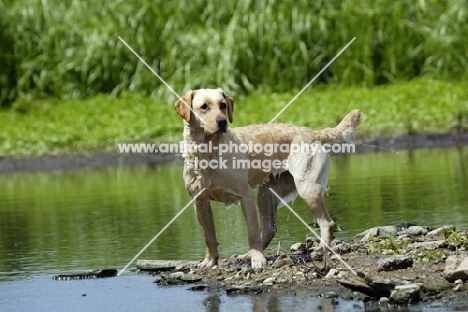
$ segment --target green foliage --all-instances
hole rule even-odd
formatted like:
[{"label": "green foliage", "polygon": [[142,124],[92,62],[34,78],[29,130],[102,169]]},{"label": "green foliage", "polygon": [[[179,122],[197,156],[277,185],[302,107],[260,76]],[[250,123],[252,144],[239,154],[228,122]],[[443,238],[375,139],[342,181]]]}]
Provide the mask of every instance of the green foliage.
[{"label": "green foliage", "polygon": [[404,240],[396,240],[394,236],[387,238],[373,237],[366,246],[366,248],[369,252],[373,254],[380,253],[384,255],[393,254],[405,254],[408,250],[408,241]]},{"label": "green foliage", "polygon": [[446,258],[448,253],[444,250],[436,250],[438,249],[434,250],[422,252],[417,253],[414,258],[415,262],[428,262],[432,260],[434,260],[438,261]]},{"label": "green foliage", "polygon": [[[0,132],[0,155],[37,155],[64,152],[84,153],[95,150],[107,150],[116,151],[116,143],[176,142],[182,138],[182,121],[175,113],[171,99],[164,101],[125,95],[119,98],[113,98],[106,95],[98,95],[85,100],[72,99],[64,100],[50,99],[36,100],[31,97],[24,97],[18,100],[8,109],[0,110],[0,118],[2,125]],[[363,120],[357,132],[360,136],[387,134],[396,135],[408,133],[408,121],[412,130],[419,133],[451,131],[451,117],[461,107],[468,107],[468,90],[463,82],[454,83],[425,79],[419,79],[407,83],[376,87],[369,89],[353,87],[327,87],[311,89],[300,96],[276,121],[292,123],[299,126],[306,126],[317,129],[336,125],[351,109],[360,108],[363,112]],[[236,102],[233,127],[259,123],[267,123],[294,97],[294,92],[284,94],[255,92],[247,98],[231,93]]]},{"label": "green foliage", "polygon": [[[126,90],[143,96],[168,97],[168,91],[153,75],[119,40],[119,35],[180,93],[200,87],[219,86],[230,92],[245,93],[259,89],[282,92],[303,86],[355,36],[357,40],[325,72],[319,80],[326,83],[369,86],[406,79],[427,74],[456,80],[467,77],[468,59],[466,52],[468,48],[468,0],[437,1],[387,0],[268,1],[230,0],[222,2],[195,1],[122,1],[87,0],[11,1],[0,0],[0,105],[27,95],[37,98],[82,98],[101,93],[119,95]],[[408,127],[412,127],[411,121],[407,121]]]},{"label": "green foliage", "polygon": [[450,247],[455,249],[457,252],[466,250],[468,247],[468,235],[466,231],[462,233],[461,233],[457,228],[452,231],[446,233],[446,241]]}]

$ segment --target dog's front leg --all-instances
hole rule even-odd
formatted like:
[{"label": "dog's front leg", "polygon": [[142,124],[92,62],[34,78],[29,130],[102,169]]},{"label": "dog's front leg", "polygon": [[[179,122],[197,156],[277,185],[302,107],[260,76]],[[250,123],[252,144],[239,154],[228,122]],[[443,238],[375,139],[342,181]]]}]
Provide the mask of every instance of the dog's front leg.
[{"label": "dog's front leg", "polygon": [[211,268],[217,265],[219,256],[218,251],[218,243],[216,237],[215,227],[213,214],[211,206],[209,200],[205,199],[195,200],[195,209],[198,220],[203,229],[205,239],[206,247],[206,254],[205,259],[197,266],[200,268]]},{"label": "dog's front leg", "polygon": [[241,204],[244,216],[246,220],[247,225],[249,246],[250,248],[249,253],[240,258],[245,259],[250,258],[251,262],[252,269],[258,269],[266,267],[267,263],[266,259],[263,253],[262,242],[260,231],[258,215],[257,210],[254,199],[252,193],[247,197],[241,199]]}]

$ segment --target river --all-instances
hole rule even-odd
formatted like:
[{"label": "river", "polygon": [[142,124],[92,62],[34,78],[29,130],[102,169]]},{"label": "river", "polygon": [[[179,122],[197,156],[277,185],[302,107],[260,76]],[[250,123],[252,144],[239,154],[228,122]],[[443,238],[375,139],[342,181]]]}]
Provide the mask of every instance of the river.
[{"label": "river", "polygon": [[[107,279],[61,282],[51,280],[55,274],[99,268],[123,268],[189,200],[182,179],[182,161],[156,166],[141,165],[56,171],[7,173],[0,175],[0,311],[43,310],[144,310],[203,311],[218,307],[230,310],[251,310],[258,306],[272,305],[285,309],[301,307],[332,307],[312,293],[302,297],[288,296],[270,299],[267,294],[260,296],[230,296],[205,292],[192,292],[183,287],[160,287],[153,283],[156,277],[127,270],[122,276]],[[356,234],[370,227],[410,222],[420,225],[436,226],[453,224],[461,228],[468,228],[468,147],[461,147],[421,149],[393,152],[362,153],[353,155],[332,156],[329,183],[330,188],[325,197],[326,206],[342,230],[336,233],[337,238],[349,240]],[[202,260],[205,248],[201,228],[198,224],[193,209],[188,209],[141,255],[139,259],[175,259]],[[221,257],[247,252],[246,227],[240,207],[225,208],[222,204],[213,204]],[[278,211],[278,233],[267,251],[288,250],[290,245],[312,235],[286,207]],[[307,221],[312,223],[314,219],[301,199],[296,199],[291,205]],[[334,309],[349,308],[362,309],[363,303],[342,300]]]}]

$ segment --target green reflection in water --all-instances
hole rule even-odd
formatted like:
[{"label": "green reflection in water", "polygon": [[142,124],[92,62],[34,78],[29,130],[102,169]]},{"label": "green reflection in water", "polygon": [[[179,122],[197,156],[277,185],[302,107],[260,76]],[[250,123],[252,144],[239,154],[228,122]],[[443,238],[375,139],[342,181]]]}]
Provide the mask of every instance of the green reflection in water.
[{"label": "green reflection in water", "polygon": [[[11,279],[15,276],[32,276],[54,274],[63,271],[113,267],[121,268],[190,200],[182,182],[182,162],[153,167],[149,166],[118,167],[47,172],[26,172],[0,175],[0,280]],[[344,231],[336,234],[338,238],[350,239],[354,235],[370,227],[407,221],[424,225],[456,224],[460,227],[468,227],[468,147],[443,149],[423,149],[401,152],[402,155],[390,152],[357,154],[348,156],[333,156],[330,174],[330,189],[325,198],[327,207]],[[201,260],[204,255],[204,243],[201,229],[197,222],[193,209],[189,209],[177,220],[141,255],[140,259],[182,259]],[[247,251],[246,227],[240,207],[233,207],[226,210],[222,204],[213,204],[222,257]],[[268,250],[277,250],[279,240],[286,251],[291,244],[312,235],[283,207],[278,213],[278,233]],[[293,206],[309,223],[314,219],[301,199],[296,199]]]}]

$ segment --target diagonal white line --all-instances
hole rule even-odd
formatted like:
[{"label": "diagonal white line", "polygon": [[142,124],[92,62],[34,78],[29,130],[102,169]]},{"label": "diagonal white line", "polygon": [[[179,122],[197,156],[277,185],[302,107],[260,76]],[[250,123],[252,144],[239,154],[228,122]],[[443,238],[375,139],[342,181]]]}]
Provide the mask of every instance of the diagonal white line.
[{"label": "diagonal white line", "polygon": [[305,87],[297,94],[294,97],[290,102],[285,105],[269,123],[269,124],[273,122],[275,120],[302,94],[318,77],[348,48],[356,38],[355,36],[345,47],[341,49],[335,57],[327,64],[325,66]]},{"label": "diagonal white line", "polygon": [[284,201],[282,197],[281,197],[271,188],[268,189],[287,207],[306,227],[321,241],[322,245],[323,244],[334,254],[338,257],[338,258],[353,274],[357,276],[357,273],[344,261],[342,257],[338,254],[323,240],[322,239],[304,220]]},{"label": "diagonal white line", "polygon": [[193,110],[189,104],[185,102],[185,101],[160,75],[148,64],[146,62],[141,56],[130,47],[125,40],[124,40],[119,36],[118,35],[119,40],[140,60],[163,84],[180,100],[204,123],[206,123],[202,117]]},{"label": "diagonal white line", "polygon": [[182,208],[176,216],[167,223],[165,227],[158,232],[153,239],[149,241],[137,255],[117,274],[117,276],[121,275],[128,267],[131,263],[133,263],[135,259],[141,255],[161,234],[182,214],[196,199],[205,189],[204,187],[199,193],[194,196],[190,202],[188,202],[186,206]]}]

